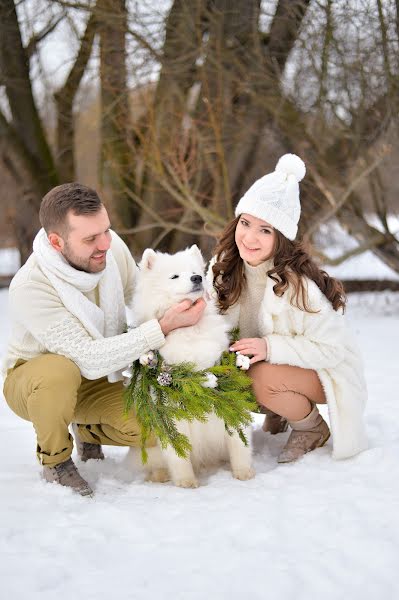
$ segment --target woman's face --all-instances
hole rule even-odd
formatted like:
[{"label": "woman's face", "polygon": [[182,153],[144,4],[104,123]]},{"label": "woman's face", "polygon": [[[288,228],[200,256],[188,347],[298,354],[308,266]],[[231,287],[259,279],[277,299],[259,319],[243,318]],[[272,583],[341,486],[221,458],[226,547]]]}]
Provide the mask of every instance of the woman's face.
[{"label": "woman's face", "polygon": [[276,232],[272,226],[266,222],[253,216],[244,213],[240,215],[235,232],[235,239],[239,252],[241,258],[252,266],[257,266],[272,256],[274,246],[276,237]]}]

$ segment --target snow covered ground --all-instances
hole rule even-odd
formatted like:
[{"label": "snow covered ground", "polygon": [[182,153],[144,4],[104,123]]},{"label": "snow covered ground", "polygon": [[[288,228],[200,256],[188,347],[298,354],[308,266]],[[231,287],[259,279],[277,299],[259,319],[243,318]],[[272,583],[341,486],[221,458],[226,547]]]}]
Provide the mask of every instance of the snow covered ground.
[{"label": "snow covered ground", "polygon": [[[99,464],[82,464],[75,458],[81,472],[95,489],[95,499],[83,499],[66,489],[42,482],[35,456],[35,439],[31,424],[18,419],[0,398],[0,597],[15,600],[62,600],[73,597],[88,600],[130,599],[155,600],[231,600],[276,598],[280,600],[336,600],[345,597],[355,600],[396,600],[399,596],[399,578],[396,571],[399,552],[399,447],[398,406],[399,372],[398,365],[399,293],[351,295],[347,317],[357,336],[364,357],[369,391],[366,419],[371,448],[351,460],[333,462],[329,445],[312,453],[296,464],[277,466],[276,457],[288,434],[271,436],[262,432],[257,421],[254,428],[256,478],[246,483],[233,480],[227,467],[202,475],[199,490],[180,490],[169,484],[144,483],[141,473],[130,473],[122,463],[126,450],[106,446],[106,460]],[[0,290],[0,357],[4,352],[8,329],[7,290]]]}]

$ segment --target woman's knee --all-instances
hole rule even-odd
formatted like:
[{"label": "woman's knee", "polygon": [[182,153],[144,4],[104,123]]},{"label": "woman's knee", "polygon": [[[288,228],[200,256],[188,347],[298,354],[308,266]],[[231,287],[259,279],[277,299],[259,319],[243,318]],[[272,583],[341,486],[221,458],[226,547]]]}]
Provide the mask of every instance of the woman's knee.
[{"label": "woman's knee", "polygon": [[284,380],[279,372],[278,365],[274,365],[260,361],[251,366],[248,373],[252,380],[254,391],[266,391],[271,393],[275,393],[280,390],[280,388],[284,389]]},{"label": "woman's knee", "polygon": [[248,373],[252,380],[253,391],[258,404],[267,408],[270,408],[270,403],[273,396],[272,388],[274,379],[272,376],[271,364],[259,361],[250,367]]}]

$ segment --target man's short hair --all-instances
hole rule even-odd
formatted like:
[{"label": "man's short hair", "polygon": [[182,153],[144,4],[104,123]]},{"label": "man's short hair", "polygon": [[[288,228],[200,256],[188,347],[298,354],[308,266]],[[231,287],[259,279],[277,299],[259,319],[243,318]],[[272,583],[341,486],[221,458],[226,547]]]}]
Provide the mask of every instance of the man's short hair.
[{"label": "man's short hair", "polygon": [[78,183],[66,183],[53,188],[43,197],[40,208],[39,215],[40,222],[46,233],[55,232],[62,236],[68,234],[68,222],[67,217],[70,212],[75,215],[88,215],[98,213],[103,205],[96,191],[88,187]]}]

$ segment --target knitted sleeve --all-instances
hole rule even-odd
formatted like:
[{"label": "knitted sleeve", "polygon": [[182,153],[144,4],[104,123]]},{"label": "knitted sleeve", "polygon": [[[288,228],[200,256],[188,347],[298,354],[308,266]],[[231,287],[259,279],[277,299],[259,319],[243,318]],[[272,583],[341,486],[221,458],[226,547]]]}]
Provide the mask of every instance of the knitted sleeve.
[{"label": "knitted sleeve", "polygon": [[158,321],[154,320],[149,321],[136,328],[131,330],[127,333],[111,337],[96,340],[92,339],[78,320],[71,316],[56,324],[52,325],[40,335],[40,342],[49,352],[62,355],[72,360],[79,368],[83,376],[92,380],[102,377],[125,367],[144,353],[160,347],[163,343],[164,337],[160,328]]},{"label": "knitted sleeve", "polygon": [[158,321],[154,319],[146,322],[127,333],[107,338],[95,339],[89,334],[80,321],[69,312],[61,302],[56,292],[51,286],[37,283],[30,283],[13,288],[9,293],[11,315],[14,322],[23,327],[41,346],[49,352],[59,354],[71,359],[80,368],[82,375],[88,379],[94,379],[105,376],[126,366],[136,359],[143,353],[153,349],[158,349],[163,345],[165,338]]}]

